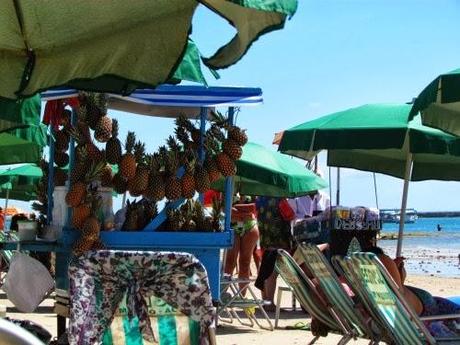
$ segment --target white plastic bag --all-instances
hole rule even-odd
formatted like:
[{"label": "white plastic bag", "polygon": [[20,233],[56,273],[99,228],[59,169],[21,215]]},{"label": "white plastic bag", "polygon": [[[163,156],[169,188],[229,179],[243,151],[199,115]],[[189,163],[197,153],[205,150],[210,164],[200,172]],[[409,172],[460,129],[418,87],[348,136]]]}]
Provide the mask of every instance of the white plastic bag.
[{"label": "white plastic bag", "polygon": [[17,251],[12,258],[6,279],[2,288],[6,293],[8,298],[15,306],[20,311],[29,313],[34,311],[47,295],[54,287],[54,281],[46,267],[37,260]]}]

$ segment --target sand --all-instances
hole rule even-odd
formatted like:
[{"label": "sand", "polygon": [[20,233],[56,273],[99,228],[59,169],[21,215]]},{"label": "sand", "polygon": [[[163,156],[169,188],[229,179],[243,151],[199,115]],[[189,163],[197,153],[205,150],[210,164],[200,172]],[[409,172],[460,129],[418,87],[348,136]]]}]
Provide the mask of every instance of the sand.
[{"label": "sand", "polygon": [[[231,324],[220,322],[217,332],[217,343],[220,345],[243,345],[247,344],[282,345],[307,344],[312,339],[312,335],[309,331],[301,330],[288,330],[284,328],[287,326],[292,326],[299,322],[309,323],[309,319],[305,315],[300,309],[298,303],[296,312],[291,310],[291,294],[288,292],[283,293],[282,307],[287,309],[282,311],[279,323],[279,328],[273,331],[265,330],[257,326],[252,327],[244,326],[235,321]],[[416,275],[407,277],[407,284],[417,286],[425,289],[429,291],[434,295],[447,297],[449,296],[460,295],[460,278],[450,278],[425,275]],[[47,299],[41,304],[36,313],[30,314],[18,313],[7,299],[5,293],[0,293],[0,304],[7,305],[7,316],[12,318],[32,320],[43,326],[54,335],[56,335],[56,317],[52,313],[53,299]],[[328,337],[320,339],[316,344],[324,345],[329,344],[336,344],[341,337],[337,335],[331,334]],[[348,344],[368,344],[368,341],[362,340],[352,341]],[[274,323],[274,313],[269,313],[269,315]],[[284,285],[280,279],[279,284]],[[263,318],[259,317],[262,323]]]}]

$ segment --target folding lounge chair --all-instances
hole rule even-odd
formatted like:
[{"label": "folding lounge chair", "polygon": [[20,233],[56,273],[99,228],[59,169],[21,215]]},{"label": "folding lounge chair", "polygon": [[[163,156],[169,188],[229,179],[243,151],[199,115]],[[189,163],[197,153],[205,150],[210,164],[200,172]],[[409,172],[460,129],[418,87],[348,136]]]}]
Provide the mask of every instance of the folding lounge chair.
[{"label": "folding lounge chair", "polygon": [[[292,288],[294,295],[301,305],[311,316],[327,326],[332,330],[339,331],[343,336],[338,344],[346,344],[353,336],[345,326],[343,325],[338,317],[332,309],[328,308],[322,297],[317,293],[315,285],[311,281],[305,274],[289,253],[279,248],[275,269],[288,286]],[[315,336],[313,340],[308,344],[312,344],[318,340],[319,336]],[[277,316],[279,316],[279,303],[277,303]]]},{"label": "folding lounge chair", "polygon": [[308,244],[299,244],[299,249],[304,261],[311,273],[317,280],[322,292],[326,297],[326,301],[331,309],[332,308],[340,318],[342,323],[345,325],[354,338],[360,337],[370,339],[370,344],[377,344],[382,340],[383,334],[379,332],[375,326],[375,322],[365,314],[363,308],[352,299],[347,293],[337,275],[325,257],[316,245]]},{"label": "folding lounge chair", "polygon": [[412,309],[400,292],[398,287],[376,255],[372,253],[354,253],[344,260],[349,267],[346,274],[353,274],[349,279],[353,279],[358,287],[357,291],[362,299],[366,301],[371,313],[378,316],[381,324],[393,338],[393,342],[397,344],[404,344],[417,345],[428,344],[432,345],[439,344],[460,344],[460,337],[436,339],[432,336],[424,325],[422,321],[427,320],[434,320],[458,318],[460,315],[451,315],[434,317],[420,318]]},{"label": "folding lounge chair", "polygon": [[[264,308],[264,301],[257,297],[251,286],[254,282],[252,279],[239,279],[225,274],[221,281],[221,300],[218,309],[218,316],[221,321],[229,323],[232,323],[234,319],[238,320],[242,325],[253,327],[256,323],[260,328],[272,331],[274,328],[270,318]],[[238,316],[237,308],[245,311],[247,318],[247,322]],[[265,324],[258,319],[256,313],[256,308],[260,311],[265,321]]]}]

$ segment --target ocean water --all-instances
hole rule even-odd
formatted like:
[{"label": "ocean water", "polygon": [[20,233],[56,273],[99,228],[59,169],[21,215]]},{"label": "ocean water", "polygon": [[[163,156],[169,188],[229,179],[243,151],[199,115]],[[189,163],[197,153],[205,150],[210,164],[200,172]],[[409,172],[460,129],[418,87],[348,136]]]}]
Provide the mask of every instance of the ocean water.
[{"label": "ocean water", "polygon": [[[460,217],[447,217],[443,218],[419,218],[415,223],[409,224],[405,224],[402,248],[402,256],[407,257],[406,266],[407,273],[420,274],[427,274],[438,276],[460,277]],[[381,240],[379,244],[389,255],[394,257],[396,246],[396,240]],[[393,234],[398,232],[399,224],[391,223],[384,223],[382,234]],[[438,223],[441,227],[441,231],[437,231]]]}]

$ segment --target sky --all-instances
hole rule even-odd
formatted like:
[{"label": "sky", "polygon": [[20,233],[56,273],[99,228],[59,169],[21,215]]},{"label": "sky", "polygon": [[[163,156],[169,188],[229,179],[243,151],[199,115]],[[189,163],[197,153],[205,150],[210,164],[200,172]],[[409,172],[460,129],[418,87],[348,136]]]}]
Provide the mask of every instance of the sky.
[{"label": "sky", "polygon": [[[210,74],[206,74],[210,85],[224,85],[258,87],[263,89],[264,105],[241,108],[237,124],[246,129],[251,141],[276,149],[272,144],[274,133],[327,114],[368,103],[399,102],[410,102],[428,83],[441,73],[460,67],[460,46],[457,41],[460,36],[460,1],[450,0],[299,0],[298,12],[286,24],[284,29],[267,34],[254,43],[242,60],[227,69],[219,71],[221,78],[216,81]],[[460,210],[460,183],[428,181],[410,183],[408,206],[421,211]],[[234,32],[227,22],[200,5],[194,17],[192,37],[205,57],[210,55],[233,36]],[[153,150],[172,134],[173,122],[167,119],[145,117],[112,111],[108,114],[118,119],[121,127],[120,136],[124,138],[128,130],[134,130],[140,139],[146,142],[148,149]],[[341,204],[348,206],[376,206],[372,173],[342,168],[341,185]],[[400,208],[403,184],[401,180],[376,174],[378,199],[380,208]],[[319,161],[325,178],[329,179],[325,153],[321,153]],[[332,168],[332,188],[334,196],[336,169]],[[121,202],[119,198],[113,202],[115,210]]]}]

